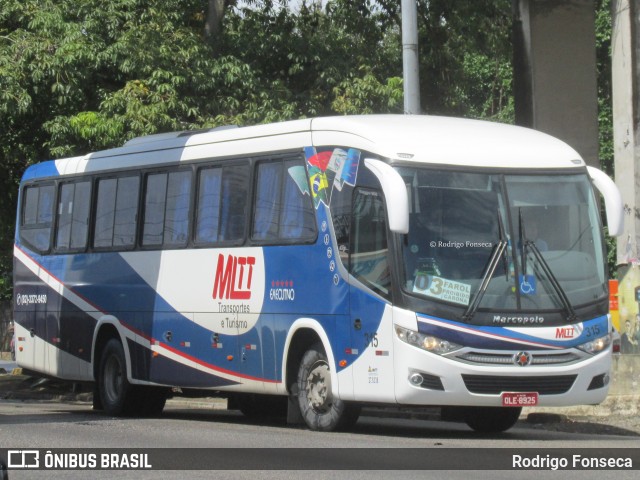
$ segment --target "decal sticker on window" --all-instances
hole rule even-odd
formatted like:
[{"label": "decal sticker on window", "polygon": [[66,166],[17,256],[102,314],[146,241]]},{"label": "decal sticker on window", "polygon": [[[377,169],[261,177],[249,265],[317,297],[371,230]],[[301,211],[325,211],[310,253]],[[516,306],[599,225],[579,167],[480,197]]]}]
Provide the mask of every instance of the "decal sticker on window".
[{"label": "decal sticker on window", "polygon": [[413,292],[446,301],[463,305],[468,305],[470,300],[471,285],[447,279],[439,276],[419,272],[414,282]]},{"label": "decal sticker on window", "polygon": [[321,204],[329,206],[333,189],[341,190],[345,184],[355,186],[361,153],[359,150],[353,149],[345,150],[338,148],[319,152],[313,147],[305,147],[305,154],[306,158],[312,197],[316,208]]}]

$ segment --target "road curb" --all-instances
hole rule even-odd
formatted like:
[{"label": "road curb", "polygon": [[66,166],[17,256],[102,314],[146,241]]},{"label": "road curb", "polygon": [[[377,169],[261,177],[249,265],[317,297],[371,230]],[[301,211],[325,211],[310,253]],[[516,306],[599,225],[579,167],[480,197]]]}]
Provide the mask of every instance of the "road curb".
[{"label": "road curb", "polygon": [[536,414],[557,414],[575,417],[593,417],[600,418],[613,415],[632,416],[637,416],[640,412],[640,395],[609,395],[600,405],[583,405],[567,407],[528,407],[523,409],[523,415]]}]

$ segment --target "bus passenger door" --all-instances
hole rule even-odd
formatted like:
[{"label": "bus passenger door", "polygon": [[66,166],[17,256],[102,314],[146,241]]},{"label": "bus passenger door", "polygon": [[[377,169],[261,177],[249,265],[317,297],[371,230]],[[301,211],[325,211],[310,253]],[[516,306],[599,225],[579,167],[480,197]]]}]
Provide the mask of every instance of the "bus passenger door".
[{"label": "bus passenger door", "polygon": [[353,280],[350,288],[351,302],[351,342],[352,356],[358,358],[352,363],[355,399],[365,401],[393,401],[394,397],[392,347],[392,328],[391,309],[388,300],[391,293],[391,278],[389,270],[387,239],[387,225],[383,199],[380,191],[358,188],[354,194],[350,245],[349,268]]}]

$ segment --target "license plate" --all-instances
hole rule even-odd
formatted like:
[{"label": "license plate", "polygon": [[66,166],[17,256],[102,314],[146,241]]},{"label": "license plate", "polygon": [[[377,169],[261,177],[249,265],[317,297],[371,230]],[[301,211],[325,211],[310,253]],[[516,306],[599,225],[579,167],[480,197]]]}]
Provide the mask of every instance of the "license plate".
[{"label": "license plate", "polygon": [[512,393],[510,392],[506,392],[501,394],[502,402],[503,406],[519,407],[536,406],[538,403],[538,392],[525,392],[527,393],[517,392]]}]

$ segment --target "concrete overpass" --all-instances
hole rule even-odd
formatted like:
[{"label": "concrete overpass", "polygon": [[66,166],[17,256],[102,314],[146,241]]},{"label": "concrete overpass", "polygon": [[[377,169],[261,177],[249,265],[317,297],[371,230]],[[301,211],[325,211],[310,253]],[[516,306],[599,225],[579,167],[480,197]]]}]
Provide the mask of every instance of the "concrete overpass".
[{"label": "concrete overpass", "polygon": [[[514,83],[517,124],[544,131],[564,140],[577,150],[589,165],[599,167],[598,103],[595,39],[595,0],[513,0],[514,18]],[[640,0],[611,0],[613,25],[612,38],[612,74],[615,166],[616,182],[621,190],[626,207],[625,231],[618,241],[618,264],[634,263],[640,259],[640,187],[640,94],[640,69],[637,62],[640,57]]]},{"label": "concrete overpass", "polygon": [[595,31],[595,0],[513,0],[514,18],[514,87],[517,124],[541,130],[564,140],[576,149],[589,165],[598,167],[598,110]]},{"label": "concrete overpass", "polygon": [[[514,13],[514,82],[516,113],[516,123],[549,133],[564,140],[575,148],[591,166],[599,167],[598,102],[595,39],[595,0],[512,0]],[[627,319],[630,323],[629,331],[634,333],[640,329],[640,300],[640,215],[640,0],[611,0],[612,14],[612,77],[615,180],[622,193],[625,210],[625,231],[617,240],[617,260],[620,285],[618,299],[621,334],[625,333]]]}]

